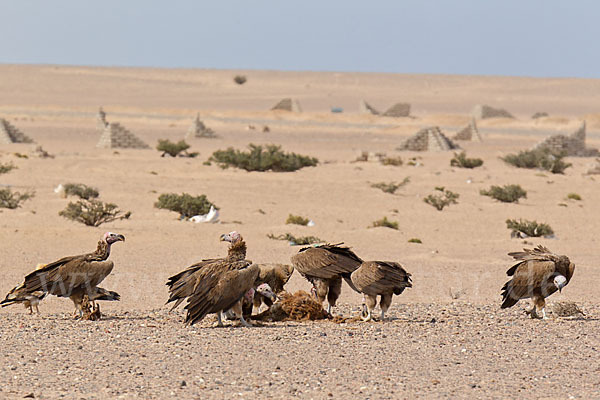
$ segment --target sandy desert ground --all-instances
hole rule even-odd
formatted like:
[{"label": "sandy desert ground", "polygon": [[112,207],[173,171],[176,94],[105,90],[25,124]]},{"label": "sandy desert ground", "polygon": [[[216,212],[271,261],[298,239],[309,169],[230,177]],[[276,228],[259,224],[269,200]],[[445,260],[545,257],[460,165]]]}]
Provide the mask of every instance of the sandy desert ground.
[{"label": "sandy desert ground", "polygon": [[[115,244],[111,256],[116,268],[101,286],[121,293],[121,302],[102,305],[107,318],[97,322],[71,320],[71,301],[51,297],[40,304],[41,315],[28,316],[20,305],[0,310],[0,398],[87,399],[122,398],[443,398],[600,398],[599,335],[600,295],[599,282],[600,177],[585,173],[596,164],[595,158],[568,158],[573,165],[564,175],[512,168],[498,157],[529,148],[552,134],[574,132],[583,120],[587,122],[587,146],[600,149],[600,80],[301,72],[190,70],[0,65],[0,114],[56,157],[43,160],[32,155],[35,144],[0,145],[0,163],[12,162],[19,168],[0,176],[0,185],[19,190],[35,190],[35,197],[16,210],[0,209],[0,295],[7,292],[38,264],[94,250],[97,241],[108,230],[124,234],[127,242]],[[182,326],[183,311],[167,314],[165,279],[200,259],[223,256],[227,247],[217,239],[221,233],[240,231],[248,244],[248,258],[254,261],[287,263],[299,248],[267,238],[267,234],[312,235],[351,246],[361,258],[400,261],[413,276],[414,287],[393,300],[389,321],[368,323],[301,322],[267,323],[258,328],[211,328],[213,316],[192,327]],[[561,294],[552,295],[550,302],[565,300],[577,302],[587,315],[581,318],[532,321],[523,314],[525,303],[500,311],[500,291],[512,260],[506,253],[541,243],[558,253],[568,255],[577,266],[574,278]],[[487,104],[508,109],[517,119],[479,120],[483,141],[460,143],[470,157],[483,158],[484,166],[472,170],[450,167],[451,152],[398,152],[394,148],[422,127],[437,125],[449,136],[468,123],[475,104]],[[159,138],[182,139],[196,114],[220,137],[190,141],[199,158],[162,158],[157,150],[97,149],[96,113],[102,105],[110,122],[118,121],[153,148]],[[276,143],[285,150],[318,157],[320,165],[291,173],[251,172],[203,164],[217,148],[244,148],[250,143]],[[131,218],[92,228],[64,219],[57,214],[70,201],[54,194],[54,187],[65,182],[80,182],[99,188],[102,199],[133,213]],[[178,220],[177,214],[152,206],[160,193],[204,194],[220,208],[221,224],[196,224]],[[557,235],[552,239],[512,239],[504,221],[508,218],[534,219],[551,225]],[[527,198],[516,204],[501,203],[479,194],[480,189],[515,183],[527,190]],[[357,105],[362,98],[381,111],[399,101],[412,103],[411,118],[394,118],[360,114]],[[439,185],[461,194],[458,203],[439,212],[422,200]],[[365,150],[404,158],[418,157],[418,166],[352,162]],[[362,297],[345,286],[334,314],[357,315]],[[272,112],[268,109],[284,96],[299,99],[303,113]],[[371,187],[370,183],[401,181],[407,176],[411,181],[392,195]],[[285,225],[289,213],[314,219],[315,227]],[[372,222],[383,217],[399,222],[400,229],[369,228]],[[309,289],[309,284],[295,273],[287,286],[290,291]],[[237,74],[245,74],[249,81],[240,87],[231,80]],[[547,111],[551,117],[530,119],[536,111]],[[582,201],[565,200],[572,191],[581,195]],[[342,114],[330,114],[330,107],[343,107]],[[408,243],[410,238],[421,238],[422,244]],[[30,154],[28,159],[15,157],[15,153]]]}]

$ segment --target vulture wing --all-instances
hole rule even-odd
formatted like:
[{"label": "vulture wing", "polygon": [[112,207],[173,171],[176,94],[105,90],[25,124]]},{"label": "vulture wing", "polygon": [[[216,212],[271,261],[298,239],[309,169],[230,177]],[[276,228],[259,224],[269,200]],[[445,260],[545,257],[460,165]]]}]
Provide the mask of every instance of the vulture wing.
[{"label": "vulture wing", "polygon": [[351,277],[352,281],[358,290],[363,293],[374,296],[382,294],[386,294],[392,292],[399,295],[407,287],[412,287],[411,278],[411,274],[405,271],[401,265],[395,262],[373,261],[369,261],[362,264],[357,270],[352,273]]},{"label": "vulture wing", "polygon": [[258,264],[260,271],[258,279],[256,283],[259,284],[266,283],[270,286],[274,293],[278,293],[282,291],[284,286],[289,280],[293,272],[294,268],[292,265],[278,264]]},{"label": "vulture wing", "polygon": [[25,301],[30,301],[36,298],[41,301],[46,295],[46,293],[40,291],[36,291],[32,293],[28,293],[23,285],[16,285],[13,289],[9,291],[5,298],[0,304],[3,307],[9,306],[13,304],[27,302]]},{"label": "vulture wing", "polygon": [[101,282],[109,275],[112,270],[114,265],[112,261],[103,261],[87,256],[81,256],[67,257],[50,264],[39,270],[34,271],[25,277],[24,286],[28,292],[32,292],[40,290],[61,297],[69,297],[75,287],[94,287]]},{"label": "vulture wing", "polygon": [[535,292],[546,297],[557,290],[553,283],[551,278],[556,274],[556,267],[554,261],[527,260],[519,263],[509,269],[509,274],[514,277],[505,284],[502,289],[503,303],[501,308],[507,308],[517,303],[519,299],[531,297]]},{"label": "vulture wing", "polygon": [[216,264],[200,270],[197,275],[193,293],[189,298],[188,303],[185,307],[188,311],[185,322],[190,325],[202,319],[208,314],[230,309],[237,301],[241,299],[248,290],[253,287],[259,274],[259,265],[248,265],[243,260],[226,266]]},{"label": "vulture wing", "polygon": [[306,277],[313,277],[325,279],[331,279],[339,276],[343,276],[347,277],[359,267],[362,261],[358,256],[347,247],[341,247],[337,245],[324,245],[320,246],[303,248],[290,259],[296,270]]}]

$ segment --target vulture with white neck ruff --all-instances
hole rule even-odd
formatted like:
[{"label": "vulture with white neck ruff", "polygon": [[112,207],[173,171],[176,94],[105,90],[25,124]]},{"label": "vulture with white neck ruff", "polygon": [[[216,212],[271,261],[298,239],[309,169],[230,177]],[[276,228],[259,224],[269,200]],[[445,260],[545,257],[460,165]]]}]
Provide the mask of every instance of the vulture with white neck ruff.
[{"label": "vulture with white neck ruff", "polygon": [[503,301],[501,308],[511,307],[521,299],[532,298],[532,308],[526,312],[533,318],[540,318],[547,319],[545,308],[545,298],[557,291],[561,291],[570,281],[574,272],[575,266],[566,255],[556,255],[543,245],[539,245],[533,249],[526,249],[522,252],[507,253],[519,262],[507,270],[507,275],[512,277],[502,288]]},{"label": "vulture with white neck ruff", "polygon": [[363,293],[365,301],[361,318],[365,321],[370,321],[372,318],[372,312],[377,303],[377,296],[380,295],[381,320],[385,320],[385,313],[389,308],[392,302],[393,295],[399,295],[405,290],[403,289],[412,287],[411,276],[399,263],[387,261],[367,261],[362,263],[360,267],[352,273],[351,277],[352,281],[358,290]]},{"label": "vulture with white neck ruff", "polygon": [[222,319],[222,313],[231,309],[245,327],[251,325],[243,318],[242,309],[242,302],[245,295],[251,300],[254,295],[254,290],[259,273],[259,266],[246,259],[246,245],[241,235],[235,231],[221,236],[220,240],[231,242],[227,257],[219,259],[210,259],[204,260],[169,278],[167,284],[170,294],[167,303],[175,302],[172,310],[178,306],[183,300],[187,299],[185,324],[190,326],[203,319],[207,314],[216,313],[218,320],[218,326],[223,326]]},{"label": "vulture with white neck ruff", "polygon": [[82,316],[81,300],[86,293],[91,300],[119,300],[118,294],[97,287],[112,271],[115,263],[107,260],[110,254],[111,246],[116,242],[125,240],[124,235],[107,232],[98,243],[96,251],[82,255],[65,257],[30,273],[24,278],[23,289],[26,293],[31,294],[38,292],[55,295],[59,297],[69,297],[73,302],[76,308],[75,312]]},{"label": "vulture with white neck ruff", "polygon": [[331,313],[331,308],[336,305],[337,298],[341,295],[342,277],[354,291],[360,292],[354,285],[351,280],[350,275],[360,266],[363,261],[348,247],[341,247],[342,242],[334,245],[328,244],[302,248],[298,253],[291,258],[291,262],[296,270],[313,285],[312,293],[321,304],[327,297],[328,303],[327,313]]}]

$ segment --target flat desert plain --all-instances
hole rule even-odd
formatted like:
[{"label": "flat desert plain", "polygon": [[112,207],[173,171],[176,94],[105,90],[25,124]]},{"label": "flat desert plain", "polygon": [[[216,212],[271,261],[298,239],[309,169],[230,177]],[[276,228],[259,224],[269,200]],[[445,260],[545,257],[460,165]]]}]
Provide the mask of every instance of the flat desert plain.
[{"label": "flat desert plain", "polygon": [[[594,158],[567,157],[572,166],[562,174],[511,167],[499,157],[531,148],[550,135],[572,133],[586,120],[588,147],[600,149],[600,80],[385,74],[0,65],[0,115],[37,143],[0,145],[0,163],[12,163],[18,168],[0,176],[0,184],[19,191],[35,190],[35,196],[15,210],[0,209],[0,293],[4,295],[38,264],[92,251],[106,230],[121,233],[127,241],[113,245],[114,270],[101,286],[121,293],[121,302],[102,303],[102,321],[73,321],[71,300],[52,297],[40,303],[40,315],[31,315],[20,305],[0,309],[0,398],[79,399],[134,398],[365,398],[600,398],[600,267],[600,176],[586,173],[598,163]],[[412,275],[414,287],[394,298],[388,321],[335,323],[331,321],[265,323],[249,329],[228,322],[226,328],[213,328],[214,314],[192,327],[183,326],[184,309],[168,313],[166,279],[201,259],[225,256],[227,247],[218,236],[233,230],[241,232],[248,246],[248,260],[287,264],[300,247],[266,237],[270,234],[312,235],[331,243],[344,242],[365,260],[398,260]],[[500,311],[500,291],[513,260],[506,254],[539,244],[568,257],[576,264],[575,276],[564,290],[549,297],[549,304],[565,300],[577,303],[586,316],[533,321],[523,313],[528,301]],[[399,152],[395,148],[421,128],[437,125],[449,138],[468,123],[476,103],[508,109],[516,119],[496,118],[477,121],[483,141],[459,142],[469,157],[484,159],[483,167],[468,170],[449,166],[454,152]],[[283,150],[317,157],[320,165],[287,173],[253,172],[204,164],[215,150],[231,147],[243,149],[249,144],[280,144]],[[100,199],[132,213],[131,218],[92,228],[57,215],[71,201],[54,193],[55,186],[70,182],[88,184],[100,190]],[[196,224],[178,219],[178,214],[153,207],[160,193],[205,194],[220,210],[220,224]],[[101,133],[96,129],[98,108],[103,107],[109,122],[118,122],[152,147],[148,150],[96,148]],[[197,158],[163,158],[155,148],[158,139],[182,140],[197,113],[218,138],[188,140]],[[548,223],[555,231],[555,238],[512,239],[504,221],[512,217]],[[513,205],[480,195],[481,188],[519,183],[528,195]],[[411,103],[411,118],[392,118],[358,113],[361,98],[382,112],[397,102]],[[357,316],[363,299],[345,284],[334,315]],[[440,185],[460,195],[458,202],[439,211],[422,201]],[[354,162],[363,151],[403,158],[403,166],[388,166],[375,162]],[[269,111],[284,96],[299,100],[303,112]],[[410,180],[393,195],[370,186],[379,182],[398,182]],[[310,284],[295,272],[286,288],[291,292],[310,289]],[[316,223],[311,227],[284,224],[289,214],[306,216]],[[370,225],[383,217],[398,222],[399,230]],[[56,157],[43,159],[33,155],[37,145]],[[240,73],[249,79],[241,86],[232,81]],[[538,110],[548,112],[548,118],[531,119]],[[569,193],[579,193],[581,200],[566,199]],[[330,113],[332,107],[344,108],[342,113]],[[418,237],[422,244],[408,242]]]}]

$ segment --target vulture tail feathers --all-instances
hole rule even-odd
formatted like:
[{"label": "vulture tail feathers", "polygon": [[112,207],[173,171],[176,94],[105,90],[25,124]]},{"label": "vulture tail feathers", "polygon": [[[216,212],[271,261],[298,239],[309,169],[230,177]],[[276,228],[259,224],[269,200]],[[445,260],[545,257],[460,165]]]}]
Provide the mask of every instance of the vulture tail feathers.
[{"label": "vulture tail feathers", "polygon": [[502,309],[511,307],[516,304],[519,300],[519,299],[512,296],[512,286],[511,284],[512,280],[507,282],[506,282],[502,289],[502,293],[501,294],[503,298],[503,302],[501,306]]},{"label": "vulture tail feathers", "polygon": [[353,283],[351,279],[351,273],[346,273],[341,275],[342,277],[351,288],[352,289],[358,293],[362,293],[363,292],[359,291]]},{"label": "vulture tail feathers", "polygon": [[101,288],[97,288],[98,292],[98,293],[90,298],[88,299],[91,301],[103,300],[104,301],[120,301],[120,296],[117,292],[111,291],[106,290]]}]

